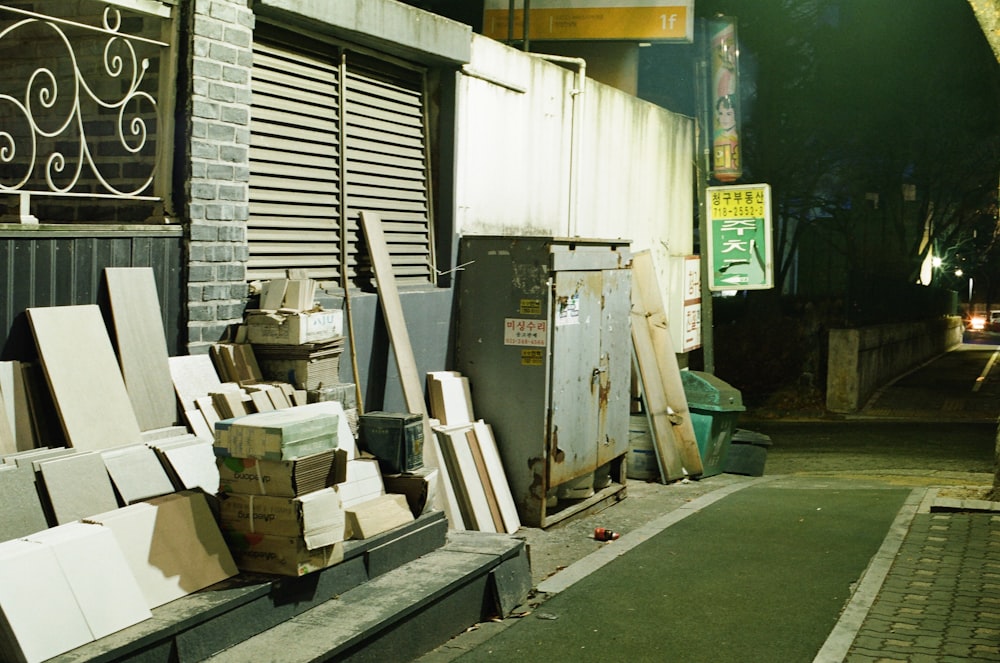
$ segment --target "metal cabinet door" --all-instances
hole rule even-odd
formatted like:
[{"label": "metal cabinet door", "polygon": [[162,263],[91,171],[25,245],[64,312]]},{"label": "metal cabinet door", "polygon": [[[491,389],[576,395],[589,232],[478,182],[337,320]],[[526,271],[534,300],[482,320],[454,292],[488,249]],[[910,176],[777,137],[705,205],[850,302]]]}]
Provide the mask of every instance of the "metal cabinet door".
[{"label": "metal cabinet door", "polygon": [[625,269],[603,271],[603,283],[600,357],[602,366],[599,384],[598,434],[597,465],[601,466],[628,452],[628,432],[630,411],[632,358],[630,323],[630,307],[631,270]]},{"label": "metal cabinet door", "polygon": [[547,452],[549,473],[548,487],[554,487],[593,471],[597,466],[597,452],[601,364],[601,342],[603,279],[601,270],[555,272],[552,333],[550,421]]}]

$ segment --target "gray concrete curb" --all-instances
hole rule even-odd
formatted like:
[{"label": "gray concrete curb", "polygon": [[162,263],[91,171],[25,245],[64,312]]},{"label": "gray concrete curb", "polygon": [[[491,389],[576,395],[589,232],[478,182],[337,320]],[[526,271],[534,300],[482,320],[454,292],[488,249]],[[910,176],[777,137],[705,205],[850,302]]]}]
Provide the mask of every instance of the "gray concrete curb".
[{"label": "gray concrete curb", "polygon": [[924,499],[927,489],[913,489],[900,510],[880,548],[870,563],[836,625],[813,661],[813,663],[841,663],[845,658],[873,604],[889,572],[910,527],[912,521]]}]

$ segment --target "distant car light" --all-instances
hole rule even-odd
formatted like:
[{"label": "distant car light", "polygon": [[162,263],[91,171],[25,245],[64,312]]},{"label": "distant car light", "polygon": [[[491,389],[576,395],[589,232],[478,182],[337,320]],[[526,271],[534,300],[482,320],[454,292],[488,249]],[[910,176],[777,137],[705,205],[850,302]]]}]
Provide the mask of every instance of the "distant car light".
[{"label": "distant car light", "polygon": [[986,325],[986,321],[984,317],[976,316],[971,318],[969,326],[970,330],[975,331],[983,331]]}]

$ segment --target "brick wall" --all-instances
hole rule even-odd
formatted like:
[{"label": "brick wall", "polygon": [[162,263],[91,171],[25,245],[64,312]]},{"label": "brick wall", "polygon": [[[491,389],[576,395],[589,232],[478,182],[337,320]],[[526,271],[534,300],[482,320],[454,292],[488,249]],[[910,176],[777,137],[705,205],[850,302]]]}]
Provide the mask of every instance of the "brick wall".
[{"label": "brick wall", "polygon": [[211,343],[219,340],[231,325],[241,321],[247,298],[246,281],[249,158],[253,12],[248,7],[249,0],[193,0],[187,21],[190,76],[189,102],[185,110],[189,158],[185,197],[190,224],[189,253],[187,264],[188,302],[188,351],[193,354],[206,351]]}]

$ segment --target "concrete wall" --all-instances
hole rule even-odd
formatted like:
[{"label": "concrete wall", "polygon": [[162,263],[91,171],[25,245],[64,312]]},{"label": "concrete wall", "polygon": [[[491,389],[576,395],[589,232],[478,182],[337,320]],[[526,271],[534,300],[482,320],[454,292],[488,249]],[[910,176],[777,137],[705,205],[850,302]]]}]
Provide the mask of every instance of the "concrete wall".
[{"label": "concrete wall", "polygon": [[473,35],[471,61],[463,68],[458,90],[458,168],[456,184],[457,231],[461,235],[546,235],[630,240],[632,251],[664,247],[671,256],[683,256],[693,251],[694,177],[694,121],[589,78],[589,65],[579,59],[547,60],[545,55],[525,53],[478,35]]},{"label": "concrete wall", "polygon": [[962,342],[963,325],[960,317],[951,316],[917,323],[891,324],[852,329],[830,330],[827,387],[827,409],[833,412],[848,413],[858,411],[878,388],[927,360],[954,347]]}]

